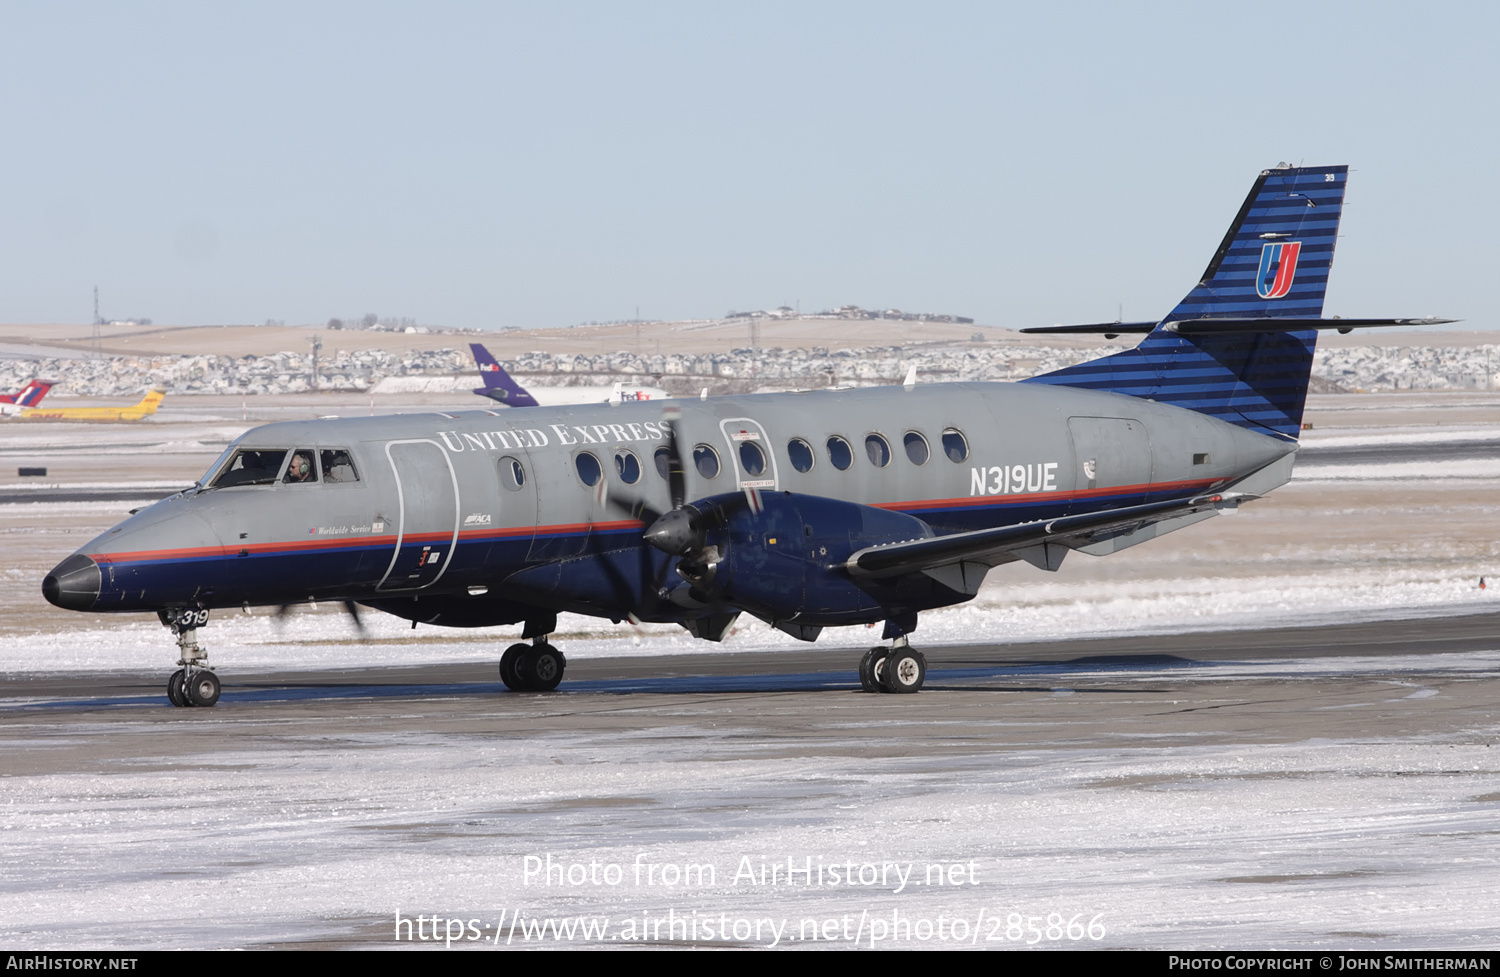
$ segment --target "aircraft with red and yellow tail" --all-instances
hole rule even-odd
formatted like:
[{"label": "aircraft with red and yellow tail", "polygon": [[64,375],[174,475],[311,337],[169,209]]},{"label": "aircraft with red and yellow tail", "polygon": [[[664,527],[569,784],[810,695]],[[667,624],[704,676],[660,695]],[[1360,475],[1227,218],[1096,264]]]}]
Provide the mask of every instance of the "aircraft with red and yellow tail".
[{"label": "aircraft with red and yellow tail", "polygon": [[155,414],[165,395],[165,391],[160,388],[152,388],[139,403],[124,407],[81,407],[31,408],[20,411],[17,416],[23,419],[34,420],[115,421],[136,421]]}]

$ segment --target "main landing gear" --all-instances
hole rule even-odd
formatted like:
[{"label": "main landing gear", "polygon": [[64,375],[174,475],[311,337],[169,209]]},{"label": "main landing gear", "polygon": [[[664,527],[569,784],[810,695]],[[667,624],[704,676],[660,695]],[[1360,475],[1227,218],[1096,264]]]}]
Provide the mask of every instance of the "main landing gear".
[{"label": "main landing gear", "polygon": [[220,682],[207,663],[207,651],[197,643],[196,629],[208,622],[209,610],[194,608],[175,608],[158,612],[159,621],[171,628],[180,649],[179,668],[170,678],[167,685],[167,696],[172,705],[178,707],[211,707],[219,700],[221,689]]},{"label": "main landing gear", "polygon": [[499,671],[502,682],[511,690],[522,692],[548,692],[556,689],[563,677],[566,665],[566,659],[562,652],[547,642],[545,636],[534,637],[531,644],[519,643],[510,646],[503,654],[499,664]]},{"label": "main landing gear", "polygon": [[905,636],[894,638],[892,648],[872,647],[862,658],[859,668],[861,687],[866,693],[914,693],[920,690],[925,680],[926,666],[925,656],[910,647]]}]

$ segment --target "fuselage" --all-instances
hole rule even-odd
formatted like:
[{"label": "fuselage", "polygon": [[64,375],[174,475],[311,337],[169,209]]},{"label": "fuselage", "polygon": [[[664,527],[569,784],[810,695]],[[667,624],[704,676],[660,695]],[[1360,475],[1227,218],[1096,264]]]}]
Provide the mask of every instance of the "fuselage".
[{"label": "fuselage", "polygon": [[[308,600],[356,600],[387,608],[414,600],[445,609],[435,623],[471,625],[515,622],[537,607],[607,616],[679,620],[692,609],[648,599],[669,577],[671,558],[641,543],[642,522],[623,517],[621,502],[643,502],[658,512],[670,509],[662,402],[601,406],[485,410],[286,422],[253,428],[236,441],[195,488],[153,504],[89,543],[48,576],[48,597],[60,606],[97,611],[280,604]],[[1029,384],[972,382],[671,401],[690,500],[750,490],[837,501],[913,515],[940,535],[1185,497],[1224,487],[1295,451],[1295,442],[1251,432],[1202,414],[1117,394]],[[821,547],[829,563],[866,540],[823,538],[808,516],[801,542]],[[239,468],[255,463],[277,468],[247,483]],[[300,458],[310,463],[310,480],[290,480]],[[922,597],[935,606],[968,598]]]},{"label": "fuselage", "polygon": [[[618,403],[653,401],[659,402],[669,398],[670,394],[661,388],[618,384],[613,386],[534,386],[526,388],[526,392],[543,408],[582,405],[606,405]],[[492,396],[484,387],[485,395],[504,403],[504,396]],[[504,388],[488,388],[504,392]]]},{"label": "fuselage", "polygon": [[155,414],[164,397],[160,390],[152,390],[139,403],[126,407],[97,407],[27,408],[19,412],[19,417],[26,420],[121,421],[139,420]]}]

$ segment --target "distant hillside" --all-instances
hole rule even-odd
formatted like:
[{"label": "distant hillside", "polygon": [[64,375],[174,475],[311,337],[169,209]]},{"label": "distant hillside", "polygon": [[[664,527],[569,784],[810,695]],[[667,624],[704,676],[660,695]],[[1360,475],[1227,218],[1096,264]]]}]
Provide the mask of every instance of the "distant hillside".
[{"label": "distant hillside", "polygon": [[[858,347],[738,348],[720,352],[524,352],[506,357],[506,365],[524,385],[599,385],[619,380],[656,382],[679,395],[695,394],[705,387],[715,394],[899,382],[915,364],[920,382],[1018,380],[1100,355],[1099,345],[984,341]],[[382,391],[445,391],[479,385],[469,349],[449,346],[432,349],[322,350],[314,381],[311,351],[284,351],[266,355],[110,355],[70,358],[0,359],[0,388],[15,390],[32,377],[57,378],[63,382],[52,396],[124,397],[155,383],[173,394],[289,394],[316,389],[364,392],[384,383]],[[1314,363],[1315,392],[1398,390],[1490,390],[1500,366],[1500,345],[1436,346],[1361,345],[1321,348]]]}]

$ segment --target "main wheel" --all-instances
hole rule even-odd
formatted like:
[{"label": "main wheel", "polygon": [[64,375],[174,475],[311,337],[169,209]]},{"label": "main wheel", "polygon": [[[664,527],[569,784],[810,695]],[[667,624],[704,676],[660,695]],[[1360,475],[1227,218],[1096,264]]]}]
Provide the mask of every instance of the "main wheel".
[{"label": "main wheel", "polygon": [[184,683],[187,698],[193,706],[211,707],[219,700],[221,688],[219,680],[213,672],[206,670],[198,670]]},{"label": "main wheel", "polygon": [[509,647],[503,654],[499,664],[499,670],[500,678],[507,688],[516,691],[522,691],[523,687],[517,675],[516,668],[517,662],[524,653],[530,650],[530,646],[523,643],[517,643]]},{"label": "main wheel", "polygon": [[861,660],[859,667],[859,674],[861,686],[864,691],[870,693],[885,692],[882,682],[882,675],[888,649],[881,647],[875,647],[867,651]]},{"label": "main wheel", "polygon": [[551,645],[546,643],[529,647],[516,663],[516,673],[526,691],[535,691],[544,692],[554,690],[562,679],[566,664],[563,654]]},{"label": "main wheel", "polygon": [[904,648],[891,651],[884,664],[882,679],[886,691],[893,693],[914,693],[920,690],[925,680],[926,662],[921,653],[909,648]]},{"label": "main wheel", "polygon": [[175,707],[184,707],[192,704],[186,697],[183,687],[185,669],[180,669],[172,674],[167,685],[167,695],[171,704]]}]

